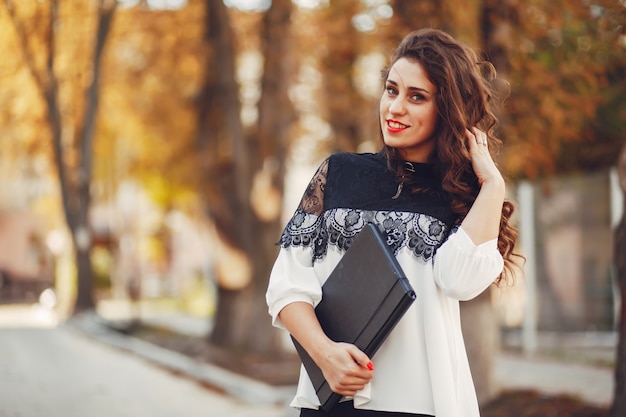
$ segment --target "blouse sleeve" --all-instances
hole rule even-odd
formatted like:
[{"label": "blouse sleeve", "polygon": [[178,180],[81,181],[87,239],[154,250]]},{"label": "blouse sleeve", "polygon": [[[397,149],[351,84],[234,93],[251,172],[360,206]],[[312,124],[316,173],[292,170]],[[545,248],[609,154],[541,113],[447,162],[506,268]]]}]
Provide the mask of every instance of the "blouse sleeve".
[{"label": "blouse sleeve", "polygon": [[295,247],[281,248],[270,275],[269,285],[266,294],[266,299],[269,309],[269,313],[272,318],[272,324],[277,327],[284,328],[278,316],[281,310],[290,303],[301,301],[315,306],[320,302],[322,294],[321,284],[316,275],[311,262],[311,254],[309,250]]},{"label": "blouse sleeve", "polygon": [[469,300],[477,296],[493,283],[502,271],[504,266],[504,261],[497,247],[497,238],[476,246],[461,226],[456,232],[451,234],[445,243],[438,249],[434,259],[434,270],[435,282],[446,296],[463,301]]},{"label": "blouse sleeve", "polygon": [[266,296],[266,300],[272,320],[274,326],[284,328],[278,317],[281,310],[290,303],[301,301],[309,303],[315,306],[320,302],[322,294],[322,284],[313,267],[315,250],[319,240],[315,238],[320,233],[324,206],[324,192],[328,168],[328,159],[321,164],[310,182],[295,213],[290,220],[281,235],[280,242],[281,248],[271,271]]}]

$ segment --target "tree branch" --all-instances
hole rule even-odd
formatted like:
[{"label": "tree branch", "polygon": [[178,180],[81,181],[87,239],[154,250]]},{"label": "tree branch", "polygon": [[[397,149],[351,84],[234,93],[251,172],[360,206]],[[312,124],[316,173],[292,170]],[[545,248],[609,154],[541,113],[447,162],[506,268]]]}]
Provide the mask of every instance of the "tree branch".
[{"label": "tree branch", "polygon": [[29,47],[26,32],[23,26],[16,16],[15,8],[12,0],[3,0],[10,17],[11,22],[14,26],[26,65],[38,88],[44,97],[46,88],[44,84],[44,80],[38,72],[34,60],[33,55]]},{"label": "tree branch", "polygon": [[113,2],[111,6],[105,7],[105,0],[100,0],[98,24],[96,35],[93,58],[93,70],[92,81],[86,92],[86,106],[84,118],[84,122],[81,134],[81,153],[79,177],[79,183],[80,215],[79,222],[83,225],[87,225],[87,212],[90,198],[89,185],[91,181],[91,177],[93,154],[93,140],[95,127],[95,123],[99,101],[99,95],[98,90],[101,72],[101,59],[116,8],[118,2]]},{"label": "tree branch", "polygon": [[47,117],[50,124],[53,146],[55,164],[60,183],[62,204],[67,223],[71,230],[74,226],[72,209],[69,203],[69,189],[62,145],[62,129],[61,114],[58,99],[58,84],[54,72],[55,42],[54,27],[58,12],[58,0],[51,0],[50,7],[48,31],[48,54],[43,75],[37,71],[33,54],[29,47],[26,31],[17,17],[12,0],[3,0],[15,29],[19,41],[26,65],[42,97],[46,103]]}]

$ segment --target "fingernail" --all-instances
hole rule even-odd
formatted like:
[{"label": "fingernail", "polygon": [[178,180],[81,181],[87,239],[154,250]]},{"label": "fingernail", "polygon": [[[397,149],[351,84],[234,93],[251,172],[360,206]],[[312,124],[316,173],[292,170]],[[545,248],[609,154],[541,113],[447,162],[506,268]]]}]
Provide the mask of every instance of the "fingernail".
[{"label": "fingernail", "polygon": [[367,367],[370,370],[374,370],[374,366],[372,362],[368,362]]}]

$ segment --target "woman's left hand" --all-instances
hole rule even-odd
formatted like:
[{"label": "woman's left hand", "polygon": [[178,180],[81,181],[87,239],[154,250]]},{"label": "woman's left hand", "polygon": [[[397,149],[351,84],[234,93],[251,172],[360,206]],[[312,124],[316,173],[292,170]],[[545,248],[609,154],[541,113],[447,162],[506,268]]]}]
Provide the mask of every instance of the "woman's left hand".
[{"label": "woman's left hand", "polygon": [[466,135],[473,169],[478,178],[481,188],[477,197],[462,223],[463,229],[476,245],[498,237],[500,224],[501,213],[505,192],[505,182],[488,149],[487,136],[484,132],[475,127],[466,131]]},{"label": "woman's left hand", "polygon": [[486,182],[493,181],[504,182],[501,174],[492,158],[488,148],[488,142],[486,133],[475,127],[470,130],[466,129],[466,136],[472,164],[475,173],[481,186]]}]

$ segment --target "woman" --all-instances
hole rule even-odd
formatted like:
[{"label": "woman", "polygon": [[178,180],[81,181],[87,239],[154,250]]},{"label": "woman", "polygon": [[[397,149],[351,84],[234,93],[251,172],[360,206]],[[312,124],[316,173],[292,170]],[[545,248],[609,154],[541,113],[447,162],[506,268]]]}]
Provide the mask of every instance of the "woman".
[{"label": "woman", "polygon": [[[489,148],[500,144],[492,133],[496,120],[492,108],[492,94],[481,68],[489,68],[488,75],[493,75],[492,66],[480,64],[474,52],[442,31],[426,29],[410,33],[399,45],[389,67],[384,74],[385,85],[380,101],[380,123],[383,146],[378,154],[334,154],[322,163],[307,189],[297,210],[280,237],[281,248],[270,277],[267,300],[274,325],[286,328],[307,351],[322,371],[331,388],[346,398],[328,414],[323,412],[306,372],[302,370],[293,406],[301,409],[301,416],[419,416],[458,417],[479,416],[479,411],[460,326],[459,300],[468,300],[477,296],[510,269],[517,232],[508,224],[514,207],[505,199],[505,183],[490,154]],[[355,235],[369,222],[384,230],[387,240],[417,294],[415,301],[372,360],[352,344],[334,342],[325,336],[313,311],[321,298],[321,287]]]}]

